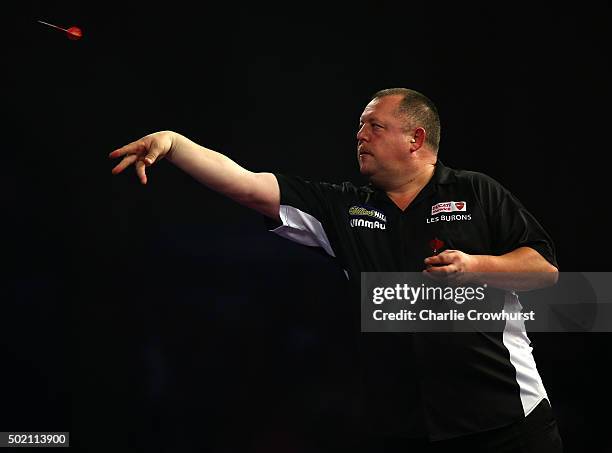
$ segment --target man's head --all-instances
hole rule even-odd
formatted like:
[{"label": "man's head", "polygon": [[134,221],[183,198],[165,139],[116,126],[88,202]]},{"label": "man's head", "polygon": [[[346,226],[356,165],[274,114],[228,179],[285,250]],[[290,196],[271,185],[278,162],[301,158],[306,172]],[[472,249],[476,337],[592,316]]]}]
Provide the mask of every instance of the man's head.
[{"label": "man's head", "polygon": [[436,107],[427,97],[413,90],[402,88],[393,88],[378,91],[363,111],[357,135],[358,145],[358,157],[361,173],[373,179],[392,178],[416,170],[420,161],[435,162],[440,139],[440,124]]}]

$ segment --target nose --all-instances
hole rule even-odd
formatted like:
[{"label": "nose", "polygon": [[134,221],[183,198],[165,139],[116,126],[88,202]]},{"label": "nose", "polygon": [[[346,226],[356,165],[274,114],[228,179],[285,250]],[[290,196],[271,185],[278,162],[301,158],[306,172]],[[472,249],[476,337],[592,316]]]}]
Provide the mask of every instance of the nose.
[{"label": "nose", "polygon": [[368,141],[368,135],[366,132],[366,124],[363,124],[359,129],[356,135],[358,142],[367,141]]}]

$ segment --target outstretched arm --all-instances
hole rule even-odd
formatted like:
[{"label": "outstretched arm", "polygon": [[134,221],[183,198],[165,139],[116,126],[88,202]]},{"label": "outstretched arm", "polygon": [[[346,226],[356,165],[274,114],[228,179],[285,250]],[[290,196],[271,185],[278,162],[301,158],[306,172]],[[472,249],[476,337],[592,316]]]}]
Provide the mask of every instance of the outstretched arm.
[{"label": "outstretched arm", "polygon": [[226,156],[202,146],[175,132],[163,131],[151,134],[115,150],[109,154],[109,158],[123,158],[113,169],[112,174],[119,174],[133,163],[142,185],[147,183],[146,168],[165,158],[172,163],[211,189],[224,195],[241,204],[273,219],[279,220],[280,191],[276,177],[271,173],[255,173],[245,169]]}]

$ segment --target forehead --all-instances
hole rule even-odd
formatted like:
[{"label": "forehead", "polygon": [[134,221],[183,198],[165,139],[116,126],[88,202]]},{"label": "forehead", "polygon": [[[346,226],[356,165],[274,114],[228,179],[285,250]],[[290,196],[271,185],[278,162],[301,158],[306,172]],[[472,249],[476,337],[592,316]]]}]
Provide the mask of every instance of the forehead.
[{"label": "forehead", "polygon": [[386,96],[372,100],[365,108],[361,116],[361,120],[375,116],[378,117],[384,117],[388,118],[396,116],[397,109],[401,100],[402,96],[398,95],[389,95],[391,96]]}]

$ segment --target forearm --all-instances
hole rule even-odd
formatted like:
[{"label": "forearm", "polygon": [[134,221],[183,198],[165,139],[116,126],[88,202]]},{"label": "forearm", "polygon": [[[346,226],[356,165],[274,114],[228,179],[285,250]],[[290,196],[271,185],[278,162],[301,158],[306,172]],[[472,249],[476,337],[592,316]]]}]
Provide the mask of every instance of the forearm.
[{"label": "forearm", "polygon": [[252,184],[251,180],[253,173],[245,169],[226,156],[213,150],[201,146],[180,134],[172,132],[172,146],[166,157],[173,164],[209,188],[243,204],[247,202],[251,195]]},{"label": "forearm", "polygon": [[494,287],[508,290],[525,291],[547,287],[555,284],[558,277],[558,270],[531,247],[521,247],[513,251],[500,256],[484,255],[473,255],[474,259],[470,272],[478,273],[480,281]]}]

